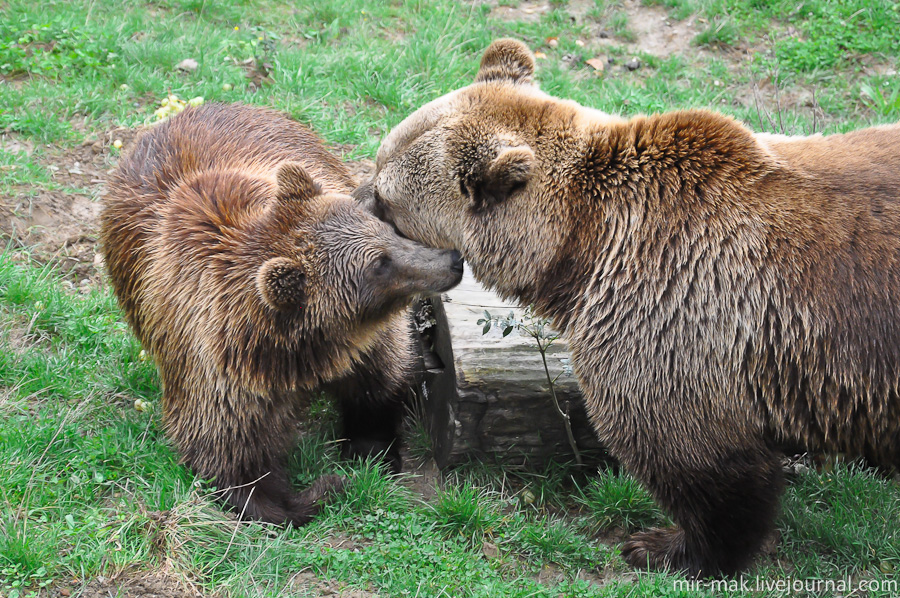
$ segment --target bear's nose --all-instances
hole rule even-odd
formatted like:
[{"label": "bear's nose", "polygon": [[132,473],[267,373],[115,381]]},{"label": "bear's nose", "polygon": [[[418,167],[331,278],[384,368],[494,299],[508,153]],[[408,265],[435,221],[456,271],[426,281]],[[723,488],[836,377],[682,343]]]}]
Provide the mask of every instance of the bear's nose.
[{"label": "bear's nose", "polygon": [[453,250],[450,255],[451,261],[451,268],[454,272],[462,274],[463,270],[463,265],[464,261],[462,256],[460,252],[456,250]]}]

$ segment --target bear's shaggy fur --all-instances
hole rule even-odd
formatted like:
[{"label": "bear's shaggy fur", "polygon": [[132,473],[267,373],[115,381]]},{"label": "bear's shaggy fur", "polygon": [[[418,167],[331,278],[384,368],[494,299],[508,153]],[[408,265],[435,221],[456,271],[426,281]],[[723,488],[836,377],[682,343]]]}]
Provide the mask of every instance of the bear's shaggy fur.
[{"label": "bear's shaggy fur", "polygon": [[129,324],[156,361],[163,384],[163,413],[166,430],[187,463],[198,475],[213,479],[228,500],[243,516],[278,523],[305,524],[327,492],[342,485],[338,476],[325,476],[299,495],[291,489],[283,463],[296,433],[298,412],[316,389],[327,388],[341,399],[348,454],[386,451],[395,470],[399,469],[397,435],[403,397],[414,357],[411,332],[404,308],[416,294],[443,291],[460,281],[462,266],[458,253],[425,248],[401,238],[347,195],[354,183],[346,169],[308,129],[276,112],[247,106],[215,104],[189,110],[143,133],[112,175],[102,217],[102,240],[109,276]]},{"label": "bear's shaggy fur", "polygon": [[565,333],[592,420],[600,437],[632,473],[644,483],[678,526],[635,534],[625,545],[622,553],[633,566],[682,570],[696,576],[735,572],[746,565],[771,529],[783,483],[775,443],[797,441],[811,448],[860,455],[883,465],[898,465],[900,449],[900,126],[883,126],[841,135],[802,137],[755,135],[730,117],[704,111],[686,111],[623,119],[543,94],[532,82],[535,62],[527,48],[515,40],[499,40],[487,48],[475,83],[427,104],[394,129],[379,148],[374,186],[376,208],[406,236],[434,247],[460,249],[476,277],[506,296],[531,304]]}]

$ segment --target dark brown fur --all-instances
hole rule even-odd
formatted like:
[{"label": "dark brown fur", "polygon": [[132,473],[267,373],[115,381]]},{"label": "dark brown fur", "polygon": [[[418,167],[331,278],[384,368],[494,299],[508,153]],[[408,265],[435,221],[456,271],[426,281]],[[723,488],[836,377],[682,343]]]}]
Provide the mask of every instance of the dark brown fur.
[{"label": "dark brown fur", "polygon": [[110,278],[129,323],[158,366],[164,387],[163,412],[167,432],[192,470],[223,488],[227,500],[247,517],[302,525],[315,513],[322,498],[342,482],[335,476],[325,476],[301,494],[292,491],[283,464],[293,443],[299,411],[315,389],[326,387],[338,396],[345,415],[346,454],[386,451],[394,469],[399,469],[397,434],[403,395],[413,357],[410,331],[404,307],[418,293],[441,291],[458,282],[462,267],[457,254],[427,249],[400,238],[348,196],[354,180],[311,131],[280,114],[246,105],[211,105],[189,110],[143,133],[112,176],[102,219],[102,240]]},{"label": "dark brown fur", "polygon": [[683,570],[693,575],[732,573],[745,566],[771,529],[783,483],[775,443],[799,442],[813,449],[839,451],[888,466],[900,463],[900,130],[896,125],[825,137],[792,138],[754,134],[733,119],[701,110],[622,119],[542,94],[531,82],[534,62],[523,44],[505,39],[487,50],[476,83],[428,104],[399,125],[381,145],[373,188],[379,210],[407,236],[432,246],[460,249],[476,276],[502,294],[535,305],[539,314],[550,316],[567,337],[592,420],[602,440],[664,507],[679,527],[635,534],[622,550],[632,565]]}]

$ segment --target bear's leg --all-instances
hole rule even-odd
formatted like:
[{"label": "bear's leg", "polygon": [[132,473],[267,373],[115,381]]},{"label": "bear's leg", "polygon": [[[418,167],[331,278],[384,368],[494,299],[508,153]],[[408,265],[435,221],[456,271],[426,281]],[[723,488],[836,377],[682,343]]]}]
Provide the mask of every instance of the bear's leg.
[{"label": "bear's leg", "polygon": [[658,463],[656,467],[637,473],[679,527],[664,529],[655,529],[635,534],[623,545],[622,556],[630,564],[638,568],[665,569],[684,572],[693,577],[702,577],[733,574],[747,565],[771,532],[783,484],[780,462],[774,453],[761,442],[751,442],[745,447],[710,452],[697,458],[696,463],[675,465],[669,460],[655,460],[648,450],[646,463]]},{"label": "bear's leg", "polygon": [[259,471],[268,470],[260,476],[254,477],[255,482],[241,484],[216,482],[222,493],[224,499],[238,515],[245,519],[259,520],[279,524],[289,523],[299,527],[307,523],[319,512],[329,496],[341,490],[345,479],[336,475],[321,476],[306,489],[297,493],[292,488],[282,467],[260,467]]},{"label": "bear's leg", "polygon": [[272,523],[304,525],[320,510],[323,500],[343,487],[343,478],[333,475],[322,476],[307,489],[298,493],[292,488],[285,467],[286,460],[295,438],[295,402],[292,396],[260,397],[252,393],[237,391],[224,395],[209,396],[187,395],[169,385],[165,385],[166,395],[163,400],[167,432],[176,444],[186,464],[201,477],[213,480],[223,500],[244,518],[260,520]]},{"label": "bear's leg", "polygon": [[348,378],[329,386],[329,392],[337,399],[342,418],[342,458],[347,459],[378,457],[384,461],[391,473],[399,473],[402,467],[400,430],[405,407],[406,386],[398,389],[385,388],[378,374],[360,374]]},{"label": "bear's leg", "polygon": [[399,473],[402,468],[400,431],[413,371],[418,365],[410,316],[406,314],[397,318],[386,326],[372,346],[359,360],[349,375],[328,385],[325,390],[336,398],[342,415],[343,433],[342,456],[346,459],[378,456],[385,462],[391,473]]},{"label": "bear's leg", "polygon": [[405,405],[406,388],[400,392],[377,400],[360,401],[351,399],[342,400],[342,408],[344,437],[348,439],[342,449],[343,457],[351,459],[378,456],[385,462],[391,473],[399,473],[402,468],[402,459],[400,454],[401,442],[400,431]]}]

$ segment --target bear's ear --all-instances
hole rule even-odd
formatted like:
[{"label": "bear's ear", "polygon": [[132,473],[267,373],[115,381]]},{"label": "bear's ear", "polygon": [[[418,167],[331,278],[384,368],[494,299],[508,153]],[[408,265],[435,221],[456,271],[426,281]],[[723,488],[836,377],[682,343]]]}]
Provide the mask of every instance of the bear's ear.
[{"label": "bear's ear", "polygon": [[280,165],[276,174],[277,188],[277,197],[281,200],[303,200],[311,198],[321,194],[321,188],[306,171],[301,164],[294,162],[287,162]]},{"label": "bear's ear", "polygon": [[488,48],[482,58],[479,71],[476,77],[476,83],[495,81],[509,81],[515,83],[531,83],[535,70],[535,62],[532,53],[525,44],[517,40],[506,38],[493,42]]},{"label": "bear's ear", "polygon": [[494,158],[478,170],[466,185],[471,196],[473,207],[476,211],[494,206],[504,201],[511,195],[524,188],[532,176],[533,165],[535,160],[534,154],[530,147],[526,145],[502,148]]},{"label": "bear's ear", "polygon": [[306,299],[306,272],[301,264],[284,257],[277,257],[268,260],[261,266],[257,274],[257,287],[265,303],[274,309],[282,311],[296,310],[302,308]]}]

